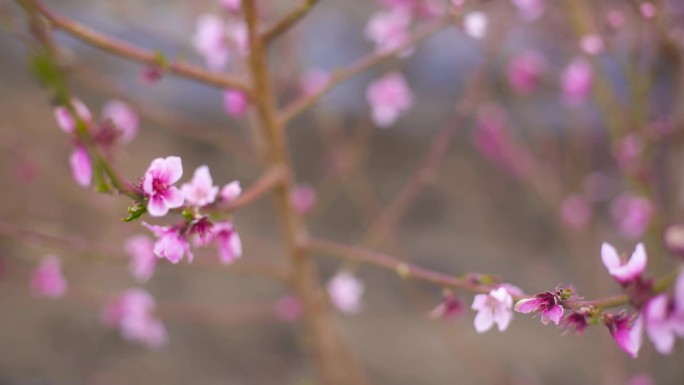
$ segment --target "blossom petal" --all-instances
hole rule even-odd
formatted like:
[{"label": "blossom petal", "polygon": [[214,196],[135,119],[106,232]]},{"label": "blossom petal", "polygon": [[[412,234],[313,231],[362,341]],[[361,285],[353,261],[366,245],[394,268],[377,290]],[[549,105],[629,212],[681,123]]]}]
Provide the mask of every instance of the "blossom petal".
[{"label": "blossom petal", "polygon": [[494,319],[493,312],[489,309],[484,309],[479,311],[474,320],[474,327],[478,333],[482,333],[488,331],[492,327],[494,323]]},{"label": "blossom petal", "polygon": [[538,310],[540,304],[538,299],[534,298],[529,298],[527,299],[523,299],[519,301],[515,304],[514,310],[521,313],[530,313]]},{"label": "blossom petal", "polygon": [[153,195],[149,200],[147,206],[147,211],[151,216],[155,217],[159,217],[164,216],[168,213],[169,209],[166,202],[162,196],[158,195]]},{"label": "blossom petal", "polygon": [[604,266],[609,270],[621,266],[621,263],[619,255],[616,249],[611,245],[607,243],[603,243],[601,249],[601,256]]},{"label": "blossom petal", "polygon": [[78,184],[83,187],[87,187],[91,184],[92,176],[92,166],[88,152],[85,147],[79,146],[72,153],[69,160],[73,176]]},{"label": "blossom petal", "polygon": [[166,205],[170,208],[177,208],[183,205],[184,201],[184,194],[177,188],[171,185],[165,192],[164,200]]},{"label": "blossom petal", "polygon": [[169,156],[164,159],[161,168],[161,173],[159,177],[164,180],[168,184],[172,184],[176,182],[181,178],[183,174],[183,170],[181,158],[177,156]]}]

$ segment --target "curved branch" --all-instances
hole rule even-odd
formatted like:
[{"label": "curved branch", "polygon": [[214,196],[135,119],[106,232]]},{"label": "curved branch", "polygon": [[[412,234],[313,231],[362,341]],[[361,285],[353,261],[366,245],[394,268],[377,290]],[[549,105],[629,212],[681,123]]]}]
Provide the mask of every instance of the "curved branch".
[{"label": "curved branch", "polygon": [[291,28],[295,26],[299,21],[309,13],[318,2],[320,0],[304,0],[300,5],[279,21],[262,35],[262,38],[266,44],[270,43],[276,38],[285,33]]},{"label": "curved branch", "polygon": [[[90,45],[115,55],[152,66],[160,66],[160,59],[157,53],[101,33],[65,17],[53,13],[37,1],[34,1],[35,9],[55,27]],[[251,90],[248,84],[235,76],[209,71],[199,67],[176,61],[163,65],[164,69],[171,73],[221,88],[236,88],[251,96]]]}]

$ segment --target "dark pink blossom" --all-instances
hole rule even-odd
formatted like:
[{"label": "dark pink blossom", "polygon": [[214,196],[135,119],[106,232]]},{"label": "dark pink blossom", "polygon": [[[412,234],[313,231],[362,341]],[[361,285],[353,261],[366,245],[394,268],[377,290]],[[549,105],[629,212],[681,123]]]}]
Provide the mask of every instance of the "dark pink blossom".
[{"label": "dark pink blossom", "polygon": [[523,313],[532,313],[541,314],[541,321],[545,326],[550,321],[557,325],[560,323],[564,310],[560,303],[558,293],[546,292],[535,295],[535,297],[521,300],[516,303],[514,309],[515,311]]},{"label": "dark pink blossom", "polygon": [[430,318],[434,319],[445,318],[452,318],[462,314],[466,310],[461,300],[452,292],[446,289],[443,293],[443,298],[442,302],[429,313]]},{"label": "dark pink blossom", "polygon": [[150,294],[141,289],[129,289],[104,305],[101,315],[104,325],[109,327],[118,328],[123,338],[127,340],[141,343],[150,348],[160,348],[168,342],[168,335],[165,327],[153,314],[156,307],[154,299]]},{"label": "dark pink blossom", "polygon": [[603,264],[609,272],[620,284],[625,285],[640,278],[645,270],[647,263],[647,256],[646,251],[642,243],[639,243],[632,254],[631,258],[627,261],[620,257],[616,249],[611,245],[603,242],[601,250],[601,256]]},{"label": "dark pink blossom", "polygon": [[231,222],[216,222],[213,226],[210,236],[208,238],[207,243],[216,243],[218,247],[220,260],[224,264],[231,264],[242,256],[242,243],[238,233]]},{"label": "dark pink blossom", "polygon": [[149,280],[153,274],[156,268],[157,258],[154,254],[154,245],[151,239],[142,235],[137,235],[128,239],[124,245],[124,250],[131,258],[129,265],[129,271],[135,278],[141,282],[145,282]]},{"label": "dark pink blossom", "polygon": [[623,193],[614,200],[611,205],[611,213],[614,221],[621,235],[627,238],[632,239],[640,238],[646,231],[654,214],[654,209],[651,203],[647,198],[627,193]]},{"label": "dark pink blossom", "polygon": [[190,249],[190,245],[185,236],[180,234],[180,229],[176,227],[169,227],[150,225],[144,222],[142,224],[157,236],[153,251],[156,256],[160,258],[164,258],[175,264],[181,261],[183,257],[187,254],[188,261],[191,263],[194,257]]},{"label": "dark pink blossom", "polygon": [[582,334],[585,329],[589,326],[588,318],[589,314],[589,309],[585,308],[580,308],[580,309],[572,311],[563,318],[562,325],[563,326],[577,334]]},{"label": "dark pink blossom", "polygon": [[142,188],[148,198],[147,211],[152,216],[158,217],[166,215],[170,209],[177,208],[183,205],[184,199],[183,193],[173,185],[180,179],[183,173],[182,163],[180,158],[175,156],[171,156],[166,158],[158,158],[153,160],[142,181]]},{"label": "dark pink blossom", "polygon": [[508,66],[507,75],[509,83],[514,90],[519,93],[524,94],[532,92],[539,84],[548,67],[546,58],[539,52],[535,50],[529,50],[515,56],[510,62]]},{"label": "dark pink blossom", "polygon": [[229,116],[237,118],[243,116],[249,107],[249,100],[246,94],[239,90],[231,89],[224,91],[223,95],[224,105],[224,110]]},{"label": "dark pink blossom", "polygon": [[623,313],[617,314],[608,314],[604,316],[604,321],[614,339],[622,350],[624,351],[633,358],[637,358],[643,339],[643,318],[637,317],[632,323],[632,317]]},{"label": "dark pink blossom", "polygon": [[311,211],[315,206],[318,199],[316,191],[313,186],[306,184],[297,184],[294,188],[290,195],[290,201],[291,205],[295,210],[299,214],[303,215]]},{"label": "dark pink blossom", "polygon": [[31,279],[31,288],[34,294],[37,296],[52,298],[59,298],[65,295],[67,291],[68,285],[66,280],[62,273],[61,264],[61,260],[56,255],[46,255],[38,266],[33,272]]},{"label": "dark pink blossom", "polygon": [[219,191],[219,187],[213,185],[213,181],[208,166],[202,165],[195,170],[193,177],[190,183],[186,183],[181,186],[181,190],[185,198],[185,203],[193,206],[200,207],[213,203]]}]

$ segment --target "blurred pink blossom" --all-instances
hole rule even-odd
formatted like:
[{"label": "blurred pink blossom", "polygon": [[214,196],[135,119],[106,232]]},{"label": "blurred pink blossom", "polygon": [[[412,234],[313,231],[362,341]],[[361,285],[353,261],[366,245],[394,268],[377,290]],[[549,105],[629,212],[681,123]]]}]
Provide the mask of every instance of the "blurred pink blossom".
[{"label": "blurred pink blossom", "polygon": [[610,27],[614,29],[618,29],[624,25],[625,19],[624,15],[622,11],[618,9],[612,9],[608,11],[607,16],[607,21]]},{"label": "blurred pink blossom", "polygon": [[213,242],[217,243],[218,247],[220,260],[222,263],[227,265],[232,263],[241,257],[243,252],[241,239],[231,222],[218,222],[213,225],[212,230],[208,238],[207,243]]},{"label": "blurred pink blossom", "polygon": [[292,322],[296,321],[301,317],[303,310],[303,305],[300,299],[293,295],[289,295],[281,297],[277,302],[275,310],[276,312],[276,316],[281,320],[287,322]]},{"label": "blurred pink blossom", "polygon": [[616,315],[608,315],[604,316],[604,321],[614,339],[622,350],[628,354],[633,358],[637,358],[643,339],[643,318],[637,317],[632,323],[632,318],[624,313],[620,313]]},{"label": "blurred pink blossom", "polygon": [[158,158],[154,159],[145,174],[142,181],[142,188],[148,198],[147,211],[151,216],[160,217],[166,215],[170,209],[177,208],[183,205],[184,199],[183,193],[177,187],[173,186],[183,175],[182,161],[177,155],[164,158]]},{"label": "blurred pink blossom", "polygon": [[190,183],[186,183],[181,186],[181,190],[185,198],[186,203],[193,206],[200,207],[213,203],[219,191],[219,187],[213,185],[213,181],[208,166],[202,165],[195,170],[193,177]]},{"label": "blurred pink blossom", "polygon": [[578,310],[572,311],[571,313],[566,315],[562,321],[562,325],[567,328],[568,331],[574,331],[577,335],[582,334],[585,329],[589,326],[589,322],[587,318],[589,311],[585,308],[581,308]]},{"label": "blurred pink blossom", "polygon": [[131,258],[129,265],[129,271],[138,281],[145,282],[149,280],[154,273],[156,267],[157,259],[153,250],[154,245],[151,239],[142,235],[138,235],[130,238],[124,243],[124,250]]},{"label": "blurred pink blossom", "polygon": [[242,116],[248,110],[249,106],[249,100],[247,96],[244,92],[238,90],[234,90],[230,89],[223,92],[224,110],[228,115],[236,118]]},{"label": "blurred pink blossom", "polygon": [[474,138],[475,145],[480,152],[493,163],[514,175],[520,176],[526,174],[532,166],[532,160],[528,152],[522,148],[512,139],[508,133],[508,125],[506,112],[499,105],[488,104],[480,108],[478,113]]},{"label": "blurred pink blossom", "polygon": [[311,211],[315,206],[318,200],[316,191],[312,185],[306,184],[299,184],[294,187],[290,197],[291,198],[290,202],[295,211],[301,215],[303,215]]},{"label": "blurred pink blossom", "polygon": [[562,74],[562,81],[563,101],[569,106],[577,106],[585,102],[589,96],[591,91],[593,80],[593,72],[590,64],[585,59],[579,58],[575,58],[565,69]]},{"label": "blurred pink blossom", "polygon": [[628,380],[627,385],[655,385],[655,383],[651,377],[652,376],[650,376],[646,374],[640,374],[632,377]]},{"label": "blurred pink blossom", "polygon": [[639,8],[640,12],[644,18],[649,19],[654,18],[656,15],[657,11],[656,6],[651,2],[647,1],[640,3]]},{"label": "blurred pink blossom", "polygon": [[511,0],[514,6],[517,8],[522,19],[526,21],[533,21],[539,18],[543,14],[546,5],[545,0]]},{"label": "blurred pink blossom", "polygon": [[679,224],[668,226],[664,232],[663,239],[665,244],[670,251],[684,257],[684,226]]},{"label": "blurred pink blossom", "polygon": [[392,72],[373,82],[368,86],[367,93],[367,99],[371,106],[373,119],[376,124],[382,128],[390,127],[398,118],[401,114],[405,112],[413,106],[413,95],[403,75],[397,72]]},{"label": "blurred pink blossom", "polygon": [[220,17],[210,14],[204,14],[198,18],[193,43],[194,48],[203,56],[208,68],[215,70],[219,70],[224,68],[228,62],[230,55],[229,47],[227,41],[227,34],[225,22]]},{"label": "blurred pink blossom", "polygon": [[227,202],[231,202],[238,198],[241,194],[242,190],[239,181],[232,181],[224,186],[220,191],[219,196],[223,201]]},{"label": "blurred pink blossom", "polygon": [[240,10],[242,5],[242,0],[219,0],[219,4],[225,8],[227,10],[231,12],[236,12]]},{"label": "blurred pink blossom", "polygon": [[91,161],[87,149],[82,145],[77,145],[74,149],[70,156],[69,161],[73,177],[78,184],[83,187],[87,187],[91,185],[93,169]]},{"label": "blurred pink blossom", "polygon": [[138,131],[139,119],[135,111],[125,102],[118,100],[111,100],[106,102],[102,111],[102,120],[110,119],[121,133],[120,137],[121,143],[129,143],[136,135]]},{"label": "blurred pink blossom", "polygon": [[545,326],[550,321],[557,325],[559,325],[563,315],[563,308],[558,297],[555,293],[546,292],[535,295],[535,297],[521,300],[515,304],[514,310],[521,313],[536,313],[541,314],[541,321]]},{"label": "blurred pink blossom", "polygon": [[345,313],[358,313],[361,309],[361,300],[364,290],[364,285],[362,281],[357,278],[351,273],[347,271],[343,271],[338,273],[328,282],[327,289],[329,295],[332,302],[337,309]]},{"label": "blurred pink blossom", "polygon": [[[77,123],[69,109],[65,106],[59,106],[54,109],[54,115],[58,125],[65,133],[73,133]],[[87,124],[92,120],[92,116],[87,106],[79,99],[72,99],[71,104],[73,108],[78,115],[79,118]]]},{"label": "blurred pink blossom", "polygon": [[584,35],[580,40],[580,46],[584,52],[590,55],[596,55],[600,53],[604,50],[604,46],[603,39],[599,36],[595,34]]},{"label": "blurred pink blossom", "polygon": [[[395,7],[388,11],[382,11],[373,15],[366,26],[365,34],[368,39],[375,43],[377,52],[385,52],[390,51],[400,46],[408,41],[410,35],[408,30],[411,23],[411,13],[407,10],[399,7]],[[403,56],[410,54],[413,49],[408,49],[400,55]]]},{"label": "blurred pink blossom", "polygon": [[437,306],[429,313],[429,317],[433,319],[448,318],[452,318],[462,314],[465,310],[464,304],[462,302],[453,292],[446,290],[443,294],[443,299],[441,303]]},{"label": "blurred pink blossom", "polygon": [[474,325],[477,332],[481,333],[489,331],[496,323],[498,330],[502,332],[506,330],[513,318],[513,310],[512,312],[513,300],[511,295],[504,287],[500,287],[492,290],[487,294],[477,294],[474,298],[471,308],[479,312],[474,319]]},{"label": "blurred pink blossom", "polygon": [[572,228],[577,229],[581,228],[587,225],[591,219],[592,215],[592,209],[590,205],[584,197],[576,193],[565,198],[561,205],[560,212],[560,216],[564,224]]},{"label": "blurred pink blossom", "polygon": [[633,169],[637,166],[645,148],[645,144],[642,138],[639,134],[629,134],[618,141],[613,152],[613,154],[619,166],[624,170],[629,170]]},{"label": "blurred pink blossom", "polygon": [[142,289],[129,289],[104,305],[101,316],[103,323],[109,327],[118,328],[123,338],[130,341],[142,343],[150,348],[160,348],[168,342],[168,335],[165,327],[153,314],[156,307],[155,301],[151,295]]},{"label": "blurred pink blossom", "polygon": [[191,263],[194,257],[190,249],[190,246],[185,236],[181,235],[179,229],[175,227],[169,227],[150,225],[143,221],[143,225],[151,231],[157,236],[153,251],[156,256],[160,258],[164,258],[175,264],[181,261],[184,255],[187,254],[188,260]]},{"label": "blurred pink blossom", "polygon": [[526,94],[532,92],[539,84],[543,75],[546,71],[548,66],[546,59],[540,52],[533,50],[528,50],[516,55],[509,63],[507,73],[509,83],[515,91],[522,94]]},{"label": "blurred pink blossom", "polygon": [[647,254],[642,242],[637,245],[631,257],[628,261],[624,261],[613,246],[607,243],[602,243],[601,256],[603,264],[609,272],[620,284],[625,285],[640,278],[646,268],[647,262]]},{"label": "blurred pink blossom", "polygon": [[646,231],[654,213],[654,209],[651,203],[647,198],[627,193],[624,193],[614,199],[611,205],[611,214],[621,235],[630,239],[635,239],[641,237]]},{"label": "blurred pink blossom", "polygon": [[475,39],[482,39],[486,35],[488,24],[488,19],[487,15],[481,12],[477,11],[473,11],[465,15],[464,20],[464,32],[469,36]]},{"label": "blurred pink blossom", "polygon": [[66,280],[62,273],[61,264],[61,260],[56,255],[46,255],[42,260],[36,269],[33,271],[31,279],[31,288],[35,296],[38,296],[52,298],[59,298],[65,295],[67,291],[68,285]]},{"label": "blurred pink blossom", "polygon": [[669,298],[667,294],[660,294],[650,299],[643,308],[643,314],[646,333],[657,351],[662,354],[671,354],[673,349],[676,338],[676,327],[684,331],[684,318],[673,313]]}]

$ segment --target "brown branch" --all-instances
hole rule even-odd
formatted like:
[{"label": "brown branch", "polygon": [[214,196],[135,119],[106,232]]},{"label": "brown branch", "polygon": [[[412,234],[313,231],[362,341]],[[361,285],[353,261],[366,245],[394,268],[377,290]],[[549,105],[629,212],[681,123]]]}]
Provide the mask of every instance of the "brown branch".
[{"label": "brown branch", "polygon": [[281,122],[288,122],[318,102],[323,96],[337,85],[360,74],[365,71],[385,61],[393,58],[398,54],[414,46],[450,25],[453,21],[453,15],[447,15],[417,30],[413,36],[404,43],[390,50],[379,53],[372,53],[359,59],[347,67],[341,68],[333,71],[327,83],[318,92],[302,96],[284,108],[280,115]]},{"label": "brown branch", "polygon": [[301,4],[284,17],[262,35],[262,38],[266,44],[268,44],[281,35],[285,33],[294,26],[304,17],[309,13],[318,2],[320,0],[304,0]]},{"label": "brown branch", "polygon": [[[152,66],[161,66],[160,59],[158,53],[143,48],[101,33],[65,17],[53,13],[37,1],[33,1],[36,10],[49,21],[51,25],[69,34],[86,43],[115,55]],[[237,77],[232,75],[209,71],[199,67],[176,61],[163,65],[164,69],[171,73],[221,88],[233,88],[238,89],[246,93],[251,94],[250,86]]]},{"label": "brown branch", "polygon": [[231,202],[222,205],[219,203],[207,206],[205,209],[208,211],[232,212],[238,209],[249,205],[273,190],[275,188],[286,180],[289,176],[289,172],[287,168],[281,165],[268,169],[257,181],[241,194],[238,198]]}]

